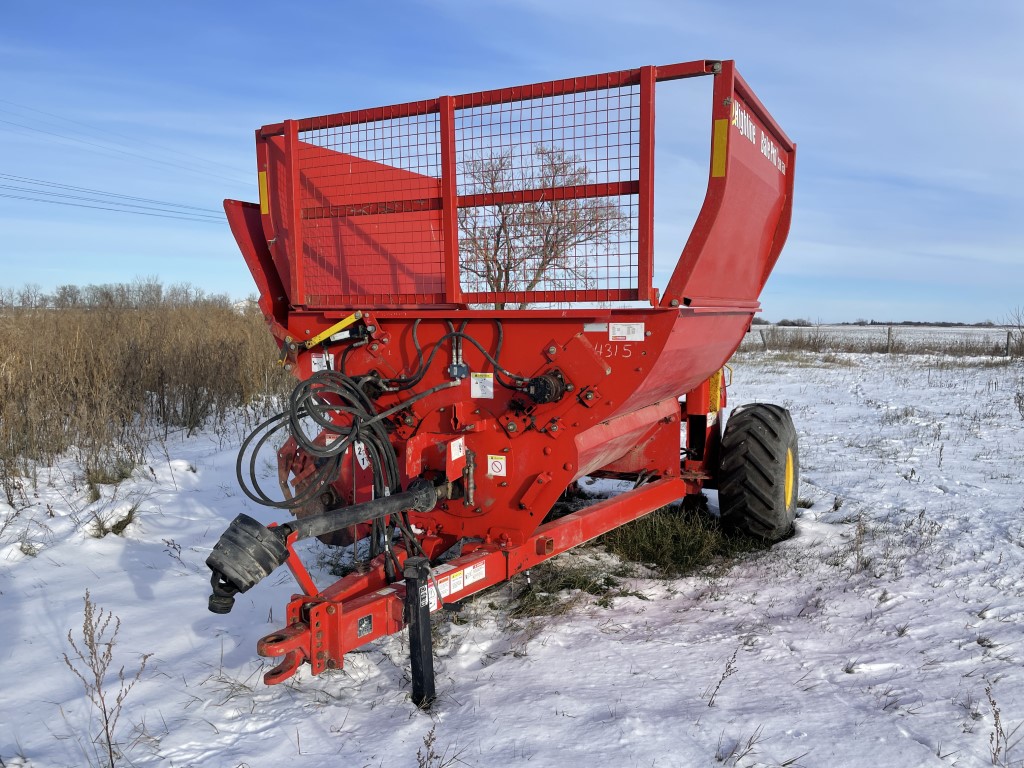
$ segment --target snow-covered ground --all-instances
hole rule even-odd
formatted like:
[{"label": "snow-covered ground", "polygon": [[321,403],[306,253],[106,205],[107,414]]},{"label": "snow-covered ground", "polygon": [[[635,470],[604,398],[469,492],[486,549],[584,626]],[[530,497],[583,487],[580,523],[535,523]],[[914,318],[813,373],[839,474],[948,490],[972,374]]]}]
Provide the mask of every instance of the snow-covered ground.
[{"label": "snow-covered ground", "polygon": [[[609,608],[584,599],[565,615],[510,622],[485,593],[441,629],[436,662],[440,698],[429,715],[409,703],[405,638],[394,636],[346,657],[344,670],[265,688],[254,642],[280,624],[293,583],[284,571],[242,596],[227,617],[208,613],[205,557],[229,520],[241,510],[268,523],[275,514],[248,503],[235,486],[233,441],[209,434],[167,442],[136,475],[91,504],[73,461],[40,472],[26,483],[16,511],[0,502],[0,610],[0,677],[0,766],[79,766],[99,763],[91,738],[98,730],[96,713],[62,656],[73,656],[68,633],[81,645],[83,595],[121,619],[111,667],[132,679],[144,654],[152,654],[126,700],[117,732],[128,764],[140,766],[626,766],[1019,766],[1023,762],[1024,703],[1024,401],[1024,364],[988,360],[831,354],[823,365],[813,355],[743,353],[734,363],[730,403],[774,401],[791,408],[801,439],[803,513],[795,536],[770,550],[678,580],[633,579],[628,586],[645,597],[616,597]],[[134,507],[135,519],[121,535],[91,536],[97,515],[111,523]],[[115,696],[119,685],[113,673],[106,683]]]}]

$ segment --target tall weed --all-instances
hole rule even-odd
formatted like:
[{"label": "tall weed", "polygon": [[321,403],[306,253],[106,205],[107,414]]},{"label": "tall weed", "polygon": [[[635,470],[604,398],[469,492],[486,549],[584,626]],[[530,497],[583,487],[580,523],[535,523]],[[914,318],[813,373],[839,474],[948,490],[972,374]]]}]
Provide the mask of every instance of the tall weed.
[{"label": "tall weed", "polygon": [[95,477],[123,474],[125,466],[142,462],[148,441],[177,429],[192,433],[209,424],[226,419],[231,409],[287,392],[290,377],[272,365],[278,353],[258,309],[251,303],[238,308],[225,297],[210,296],[184,285],[165,290],[156,283],[119,291],[117,286],[93,286],[73,291],[66,285],[61,296],[78,296],[78,300],[0,307],[0,463],[5,477],[28,472],[34,463],[48,463],[75,448],[85,472]]}]

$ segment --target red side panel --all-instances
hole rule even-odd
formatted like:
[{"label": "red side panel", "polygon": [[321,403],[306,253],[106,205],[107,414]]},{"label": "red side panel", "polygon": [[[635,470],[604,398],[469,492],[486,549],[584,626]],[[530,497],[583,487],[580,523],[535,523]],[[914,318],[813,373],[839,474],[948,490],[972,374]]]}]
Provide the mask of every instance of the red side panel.
[{"label": "red side panel", "polygon": [[794,146],[736,72],[732,62],[722,62],[722,73],[716,78],[712,122],[712,153],[708,192],[700,214],[665,293],[662,305],[676,303],[698,307],[746,307],[756,311],[756,301],[788,235],[792,203]]},{"label": "red side panel", "polygon": [[376,302],[387,303],[394,294],[434,295],[432,301],[443,303],[443,267],[440,204],[440,179],[299,142],[300,176],[303,220],[305,305],[328,306],[343,302],[346,296],[377,297]]}]

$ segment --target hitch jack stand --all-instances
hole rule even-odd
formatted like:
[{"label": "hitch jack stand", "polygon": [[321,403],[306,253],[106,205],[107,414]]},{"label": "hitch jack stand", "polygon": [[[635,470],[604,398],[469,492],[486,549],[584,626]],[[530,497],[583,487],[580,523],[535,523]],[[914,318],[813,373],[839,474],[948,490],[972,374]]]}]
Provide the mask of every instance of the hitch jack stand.
[{"label": "hitch jack stand", "polygon": [[406,560],[403,573],[406,583],[405,610],[410,642],[412,686],[412,701],[419,708],[427,710],[435,698],[435,684],[432,651],[430,608],[432,601],[429,583],[430,573],[428,559],[421,557],[413,557]]}]

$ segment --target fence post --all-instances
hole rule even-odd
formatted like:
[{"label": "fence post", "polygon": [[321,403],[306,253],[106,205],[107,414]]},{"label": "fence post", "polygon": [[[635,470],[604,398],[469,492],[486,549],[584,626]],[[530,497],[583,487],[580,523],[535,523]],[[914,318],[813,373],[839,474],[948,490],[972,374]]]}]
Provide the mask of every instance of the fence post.
[{"label": "fence post", "polygon": [[1010,357],[1010,352],[1012,332],[1009,330],[1007,331],[1006,340],[1005,350],[1004,357]]},{"label": "fence post", "polygon": [[892,350],[893,336],[893,331],[892,326],[888,326],[887,333],[887,354],[891,354]]},{"label": "fence post", "polygon": [[759,333],[764,351],[768,351],[768,346],[765,335],[763,330],[759,330]]}]

